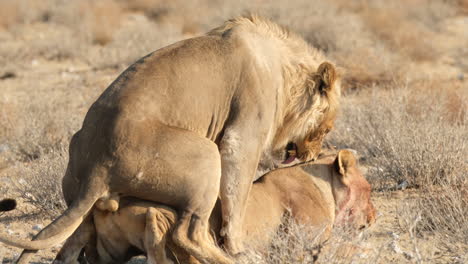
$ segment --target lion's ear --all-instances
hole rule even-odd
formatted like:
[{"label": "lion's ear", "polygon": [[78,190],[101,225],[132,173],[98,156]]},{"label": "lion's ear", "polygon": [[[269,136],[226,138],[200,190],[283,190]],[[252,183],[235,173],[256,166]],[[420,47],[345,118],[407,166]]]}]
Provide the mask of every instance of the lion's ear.
[{"label": "lion's ear", "polygon": [[336,168],[341,177],[341,179],[346,185],[346,172],[351,168],[356,166],[356,159],[352,152],[348,150],[340,150],[338,153],[336,160]]},{"label": "lion's ear", "polygon": [[320,92],[329,92],[334,86],[334,84],[337,79],[337,71],[335,67],[335,66],[328,62],[324,62],[320,64],[316,73],[316,83]]}]

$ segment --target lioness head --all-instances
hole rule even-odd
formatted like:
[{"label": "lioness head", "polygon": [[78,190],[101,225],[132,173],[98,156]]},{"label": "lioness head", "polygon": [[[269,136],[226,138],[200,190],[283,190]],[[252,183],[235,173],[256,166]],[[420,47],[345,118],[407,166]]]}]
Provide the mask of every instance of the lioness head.
[{"label": "lioness head", "polygon": [[286,113],[284,122],[282,126],[278,131],[276,136],[273,157],[276,167],[283,167],[293,165],[297,163],[315,160],[320,152],[323,139],[333,126],[338,106],[338,99],[340,95],[340,81],[335,67],[330,62],[323,62],[318,68],[316,72],[307,74],[305,82],[292,89],[290,102],[286,108]]},{"label": "lioness head", "polygon": [[375,222],[375,209],[370,199],[371,189],[370,185],[361,173],[357,165],[356,159],[350,150],[340,150],[334,162],[334,172],[332,187],[336,205],[336,213],[335,224],[340,225],[346,223],[350,223],[359,228],[369,225]]}]

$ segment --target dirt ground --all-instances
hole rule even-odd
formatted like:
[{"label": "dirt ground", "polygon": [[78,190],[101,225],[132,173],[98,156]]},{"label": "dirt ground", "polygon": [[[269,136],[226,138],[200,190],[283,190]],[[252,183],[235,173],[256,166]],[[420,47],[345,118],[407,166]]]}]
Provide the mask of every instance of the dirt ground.
[{"label": "dirt ground", "polygon": [[[373,202],[378,211],[378,217],[376,223],[364,232],[366,237],[360,245],[360,249],[361,253],[354,259],[353,263],[370,263],[376,259],[378,263],[410,263],[417,262],[417,258],[415,248],[415,242],[419,253],[424,256],[431,255],[434,263],[465,263],[468,259],[468,249],[467,245],[462,243],[456,245],[459,249],[459,257],[448,256],[443,254],[446,250],[442,244],[437,244],[430,236],[420,237],[410,237],[409,233],[403,230],[406,223],[402,223],[399,216],[404,209],[405,204],[411,201],[417,193],[410,191],[395,191],[384,193],[374,193],[372,199]],[[11,233],[23,237],[31,236],[36,233],[38,229],[48,224],[50,221],[42,221],[32,218],[22,217],[28,213],[27,204],[20,202],[18,211],[5,213],[0,218],[2,228],[16,231]],[[33,260],[33,263],[40,264],[50,263],[58,252],[61,246],[60,244],[50,249],[39,251]],[[0,247],[0,258],[3,258],[3,263],[12,263],[19,255],[21,251],[15,248],[5,246]],[[133,258],[131,262],[135,264],[144,262],[144,257]],[[11,221],[12,217],[15,221]]]},{"label": "dirt ground", "polygon": [[[359,243],[359,254],[334,263],[468,263],[468,179],[468,120],[468,5],[466,1],[437,1],[417,0],[405,2],[405,10],[381,0],[351,2],[335,0],[329,2],[296,0],[289,3],[282,1],[268,3],[258,0],[255,7],[301,34],[313,45],[322,49],[345,70],[343,108],[333,133],[329,137],[327,144],[356,149],[367,169],[366,176],[374,187],[372,199],[378,212],[377,222],[362,234]],[[65,170],[70,137],[79,128],[88,108],[106,87],[132,62],[151,51],[181,39],[201,34],[224,20],[254,7],[242,1],[217,2],[184,5],[177,1],[163,6],[164,1],[105,1],[105,9],[91,1],[71,1],[47,0],[47,5],[35,0],[14,2],[7,0],[0,2],[0,198],[18,198],[17,210],[0,214],[0,231],[23,237],[31,237],[65,209],[61,195],[60,180]],[[0,260],[11,264],[18,256],[20,250],[0,244]],[[62,245],[41,251],[36,256],[33,263],[50,263]],[[144,258],[137,258],[131,263],[144,263]],[[439,195],[448,199],[441,201],[436,199]],[[437,201],[432,209],[430,199]],[[380,126],[387,121],[388,127]],[[446,222],[443,228],[437,227]]]}]

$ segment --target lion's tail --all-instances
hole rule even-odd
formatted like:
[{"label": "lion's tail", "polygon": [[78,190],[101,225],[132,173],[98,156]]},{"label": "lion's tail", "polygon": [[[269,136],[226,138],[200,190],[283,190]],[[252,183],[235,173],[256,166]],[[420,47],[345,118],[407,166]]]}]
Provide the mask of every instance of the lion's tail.
[{"label": "lion's tail", "polygon": [[12,199],[4,199],[0,201],[0,211],[2,212],[14,210],[16,208],[17,204],[16,200]]},{"label": "lion's tail", "polygon": [[29,250],[38,250],[52,247],[64,241],[73,234],[93,207],[96,201],[107,193],[107,189],[102,182],[102,175],[91,175],[90,180],[87,184],[81,187],[78,199],[76,199],[66,211],[41,231],[32,241],[13,237],[7,234],[0,234],[0,241],[8,245]]}]

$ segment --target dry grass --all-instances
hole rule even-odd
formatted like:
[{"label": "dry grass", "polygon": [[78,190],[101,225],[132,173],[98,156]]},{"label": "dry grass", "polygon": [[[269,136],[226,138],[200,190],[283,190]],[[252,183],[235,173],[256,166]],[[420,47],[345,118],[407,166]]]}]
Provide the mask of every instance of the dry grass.
[{"label": "dry grass", "polygon": [[331,1],[320,1],[294,0],[285,5],[281,1],[267,4],[260,4],[254,7],[256,11],[269,17],[289,27],[303,36],[314,46],[324,50],[328,56],[345,69],[344,82],[345,88],[366,85],[371,83],[391,80],[396,77],[400,78],[402,71],[400,66],[404,61],[399,54],[392,53],[375,35],[359,14],[348,12]]},{"label": "dry grass", "polygon": [[389,9],[385,7],[379,8],[370,8],[366,10],[363,16],[372,31],[392,49],[416,60],[432,60],[437,58],[437,54],[430,42],[431,37],[430,32],[417,22],[413,22],[405,18],[403,14],[396,9]]},{"label": "dry grass", "polygon": [[[468,122],[466,115],[468,96],[465,83],[462,89],[456,89],[455,83],[444,84],[437,83],[420,87],[405,86],[388,90],[376,89],[351,95],[344,100],[341,119],[337,121],[337,128],[331,136],[330,144],[356,149],[362,156],[362,162],[368,169],[367,176],[377,191],[382,192],[398,189],[415,188],[416,193],[399,212],[397,219],[403,225],[402,229],[411,230],[412,240],[416,240],[429,237],[438,243],[438,249],[442,255],[454,257],[467,245],[468,221],[468,181],[466,177],[468,170],[467,158],[468,154]],[[432,262],[437,257],[428,252],[418,254],[418,242],[413,246],[409,259],[418,262],[427,261]]]},{"label": "dry grass", "polygon": [[[374,184],[377,189],[383,188],[388,185],[390,180],[397,185],[406,180],[410,187],[419,187],[450,182],[455,179],[462,179],[467,168],[466,159],[468,152],[468,137],[466,133],[468,126],[466,119],[461,119],[466,109],[466,104],[459,106],[450,103],[453,97],[449,96],[442,90],[420,90],[406,86],[399,88],[382,91],[375,90],[362,92],[348,97],[345,102],[342,109],[343,117],[337,123],[337,129],[332,135],[331,141],[341,148],[348,147],[355,149],[366,158],[366,163],[370,165]],[[460,91],[457,97],[465,102],[468,95]],[[452,122],[455,115],[458,121]]]},{"label": "dry grass", "polygon": [[[42,218],[52,218],[62,210],[60,180],[65,170],[67,146],[71,135],[78,129],[88,108],[106,86],[127,66],[147,53],[186,37],[203,33],[226,19],[249,11],[258,12],[298,32],[311,44],[323,51],[344,70],[344,88],[348,89],[335,130],[329,138],[328,144],[357,150],[378,198],[382,221],[369,231],[357,236],[338,229],[319,254],[319,263],[370,263],[409,262],[462,263],[468,261],[468,222],[467,165],[468,149],[468,109],[466,49],[468,38],[466,27],[468,0],[447,1],[441,0],[386,1],[382,0],[356,1],[337,0],[245,1],[199,0],[195,1],[128,0],[82,1],[40,0],[2,0],[0,6],[0,177],[2,193],[22,198],[18,209],[30,213],[27,205]],[[265,252],[249,252],[242,263],[309,263],[316,256],[315,237],[309,227],[289,224],[286,233],[279,233],[272,247]],[[401,198],[394,198],[395,189],[403,189]]]},{"label": "dry grass", "polygon": [[365,263],[376,262],[379,258],[381,253],[378,248],[383,245],[376,245],[376,248],[372,248],[368,244],[371,238],[369,230],[358,231],[350,229],[347,227],[336,227],[330,235],[325,239],[323,229],[319,227],[313,227],[299,224],[293,221],[286,221],[272,240],[271,246],[265,249],[261,249],[253,250],[250,246],[245,255],[237,262],[248,264],[267,264],[295,263],[299,264],[314,263]]},{"label": "dry grass", "polygon": [[68,149],[64,148],[52,152],[42,156],[32,162],[27,166],[22,166],[13,172],[22,176],[11,181],[10,190],[18,195],[14,197],[21,199],[23,203],[27,203],[33,207],[39,217],[46,219],[53,219],[60,215],[66,208],[63,198],[60,179],[63,177],[68,159]]}]

